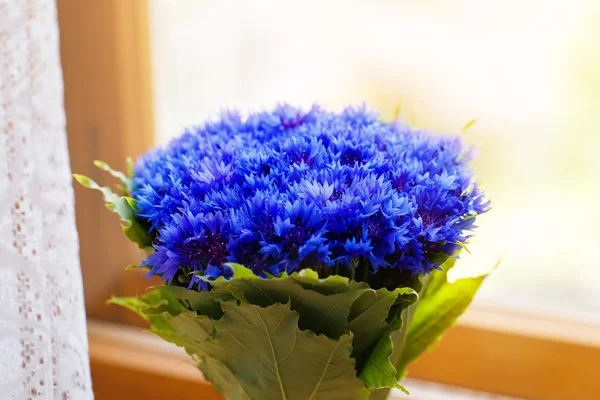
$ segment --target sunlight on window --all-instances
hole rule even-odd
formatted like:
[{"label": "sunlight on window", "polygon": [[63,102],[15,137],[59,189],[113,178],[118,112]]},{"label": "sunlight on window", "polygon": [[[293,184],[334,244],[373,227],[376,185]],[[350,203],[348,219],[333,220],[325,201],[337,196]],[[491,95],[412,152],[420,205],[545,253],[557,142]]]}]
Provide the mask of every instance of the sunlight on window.
[{"label": "sunlight on window", "polygon": [[600,4],[589,1],[561,2],[523,1],[483,2],[465,0],[448,4],[443,1],[404,2],[386,1],[364,2],[260,2],[228,2],[151,0],[156,119],[159,142],[178,134],[183,126],[198,123],[223,108],[236,107],[246,111],[270,106],[282,101],[308,106],[315,101],[333,108],[364,102],[382,110],[382,117],[389,119],[399,104],[404,121],[439,132],[460,132],[468,120],[478,120],[464,135],[480,152],[474,166],[494,204],[494,210],[480,219],[478,235],[461,261],[465,274],[492,266],[501,255],[503,261],[478,298],[545,312],[567,312],[600,319],[600,294],[595,287],[600,278],[600,257],[595,249],[600,243],[600,213],[595,198],[599,195],[600,103]]}]

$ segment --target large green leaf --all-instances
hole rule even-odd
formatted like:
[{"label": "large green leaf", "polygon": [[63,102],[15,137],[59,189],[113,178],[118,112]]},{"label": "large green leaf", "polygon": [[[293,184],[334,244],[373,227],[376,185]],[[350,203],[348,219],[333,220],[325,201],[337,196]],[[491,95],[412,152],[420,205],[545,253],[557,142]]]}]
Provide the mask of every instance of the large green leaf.
[{"label": "large green leaf", "polygon": [[116,195],[110,188],[101,186],[88,177],[77,174],[73,174],[74,178],[83,186],[92,189],[100,191],[103,195],[106,207],[111,211],[119,215],[123,231],[128,239],[136,244],[148,253],[152,253],[154,250],[152,247],[153,236],[148,233],[147,227],[135,216],[135,200],[129,197]]},{"label": "large green leaf", "polygon": [[[318,334],[322,333],[331,338],[338,338],[347,332],[348,326],[347,321],[351,306],[357,298],[367,291],[371,291],[366,284],[353,282],[341,277],[336,276],[320,280],[317,274],[310,270],[306,270],[289,275],[285,274],[281,277],[265,279],[254,275],[252,271],[238,264],[228,264],[233,271],[233,276],[230,280],[220,279],[211,282],[216,291],[228,291],[239,300],[247,304],[257,305],[263,307],[279,303],[284,304],[290,302],[292,311],[298,311],[300,329],[309,329]],[[326,290],[330,282],[333,290]]]},{"label": "large green leaf", "polygon": [[232,293],[235,298],[245,303],[265,307],[277,303],[285,304],[296,298],[303,289],[297,282],[286,275],[276,278],[265,279],[257,276],[250,270],[238,264],[227,264],[233,269],[233,277],[229,280],[219,280],[210,282],[217,292],[226,291]]},{"label": "large green leaf", "polygon": [[217,392],[225,395],[228,399],[243,400],[252,400],[248,393],[246,391],[241,385],[232,371],[225,365],[221,362],[211,357],[204,356],[197,357],[199,367],[206,379],[210,381]]},{"label": "large green leaf", "polygon": [[406,343],[407,335],[415,311],[419,303],[415,303],[403,310],[401,315],[402,321],[402,327],[399,329],[390,333],[390,338],[394,346],[394,350],[390,357],[389,356],[390,363],[396,367],[396,380],[400,381],[404,378],[405,372],[404,368],[398,369]]},{"label": "large green leaf", "polygon": [[[169,313],[163,314],[164,321],[169,327],[171,331],[181,336],[185,336],[189,337],[195,341],[202,341],[212,336],[214,332],[214,328],[212,320],[205,316],[200,316],[192,311],[187,311],[176,316],[171,316]],[[158,329],[154,326],[152,326],[153,329]]]},{"label": "large green leaf", "polygon": [[317,272],[311,269],[304,269],[296,273],[292,274],[293,277],[303,288],[315,291],[324,295],[332,295],[347,292],[350,285],[356,285],[356,282],[351,282],[349,278],[336,275],[332,275],[324,279],[320,279]]},{"label": "large green leaf", "polygon": [[109,304],[114,304],[128,309],[134,312],[147,321],[149,321],[152,326],[156,326],[157,329],[166,330],[170,329],[167,323],[163,323],[163,319],[161,316],[149,315],[144,314],[143,310],[147,308],[148,304],[140,299],[139,297],[113,297],[106,302]]},{"label": "large green leaf", "polygon": [[[166,341],[184,348],[187,353],[195,359],[206,378],[212,382],[216,390],[231,399],[250,400],[231,371],[219,361],[205,354],[202,346],[202,342],[214,336],[214,325],[210,318],[204,315],[199,315],[194,311],[156,313],[157,309],[165,306],[165,299],[171,300],[175,295],[192,309],[207,310],[214,315],[222,316],[223,312],[220,303],[216,302],[218,310],[211,304],[210,299],[200,293],[168,286],[160,286],[154,291],[141,297],[115,298],[111,299],[110,303],[121,305],[134,311],[150,322],[151,326],[151,332]],[[172,311],[180,311],[176,304]],[[149,309],[151,314],[145,314]]]},{"label": "large green leaf", "polygon": [[[369,398],[373,400],[387,399],[389,394],[390,388],[398,388],[408,394],[408,392],[399,382],[403,376],[395,367],[399,362],[405,342],[406,334],[414,311],[418,303],[412,302],[401,310],[400,314],[395,316],[390,322],[389,329],[385,331],[376,343],[375,347],[365,360],[363,355],[358,357],[357,364],[360,362],[361,368],[357,369],[359,373],[359,377],[365,382],[366,387],[380,390],[374,390]],[[394,308],[389,312],[398,312]]]},{"label": "large green leaf", "polygon": [[292,306],[300,315],[300,327],[303,329],[309,329],[318,334],[323,333],[332,338],[337,338],[347,332],[348,328],[348,324],[347,319],[352,305],[357,298],[365,291],[371,289],[351,289],[346,292],[328,296],[323,295],[317,292],[309,290],[303,290],[296,298],[292,300]]},{"label": "large green leaf", "polygon": [[396,377],[397,373],[396,369],[389,359],[394,352],[394,344],[392,338],[392,334],[397,330],[402,328],[402,320],[400,320],[387,329],[379,339],[365,365],[360,373],[360,377],[367,388],[371,389],[394,388],[398,388],[408,394],[405,388],[399,384]]},{"label": "large green leaf", "polygon": [[357,355],[361,354],[379,340],[382,336],[390,327],[388,321],[388,317],[391,308],[397,301],[399,296],[407,300],[401,302],[405,307],[413,303],[417,300],[417,293],[411,288],[399,288],[393,291],[383,288],[376,291],[370,290],[363,293],[352,305],[348,319],[348,325],[354,336],[353,343],[353,355]]},{"label": "large green leaf", "polygon": [[[164,330],[153,329],[149,331],[166,341],[174,344],[185,349],[187,353],[195,358],[200,357],[204,355],[204,351],[201,345],[201,341],[196,339],[192,336],[180,333]],[[205,338],[202,340],[206,340],[205,333],[206,333],[205,329],[198,332],[198,338]],[[196,332],[191,332],[189,333],[193,334]]]},{"label": "large green leaf", "polygon": [[431,292],[425,297],[419,301],[407,333],[400,361],[396,366],[401,377],[404,373],[406,366],[417,358],[439,340],[444,332],[456,323],[458,317],[466,310],[487,274],[477,277],[460,279],[453,283],[443,283],[435,292]]},{"label": "large green leaf", "polygon": [[185,303],[189,309],[196,311],[201,315],[205,315],[213,319],[219,319],[223,313],[219,302],[214,293],[202,291],[200,292],[192,290],[187,290],[183,287],[175,286],[163,285],[161,286],[157,286],[156,289],[167,293],[174,296]]},{"label": "large green leaf", "polygon": [[152,332],[166,340],[186,348],[190,354],[195,354],[198,349],[196,343],[212,336],[214,332],[212,320],[207,316],[199,315],[194,311],[189,311],[179,299],[170,293],[159,290],[154,290],[141,296],[131,297],[113,297],[107,303],[123,306],[135,312],[143,318],[150,322]]},{"label": "large green leaf", "polygon": [[109,304],[115,304],[126,308],[134,312],[144,319],[150,322],[151,326],[156,329],[168,331],[171,329],[169,325],[165,319],[165,315],[177,315],[183,312],[187,311],[177,299],[172,296],[164,294],[158,291],[152,291],[141,296],[129,297],[113,297],[106,302]]},{"label": "large green leaf", "polygon": [[[301,331],[298,326],[298,314],[290,309],[289,305],[277,304],[265,308],[258,306],[228,302],[222,304],[224,311],[223,317],[215,323],[216,329],[215,338],[201,342],[201,347],[207,356],[217,360],[231,371],[247,394],[249,399],[280,400],[338,400],[364,399],[368,393],[364,388],[362,381],[356,377],[353,360],[350,356],[352,337],[344,334],[339,340],[333,340],[321,335],[316,335],[310,331]],[[206,375],[214,379],[214,371]]]},{"label": "large green leaf", "polygon": [[214,326],[212,320],[205,316],[199,316],[194,312],[187,311],[176,316],[172,316],[167,313],[153,316],[151,320],[151,328],[149,332],[153,333],[164,340],[184,348],[186,352],[198,362],[204,354],[201,343],[214,335]]},{"label": "large green leaf", "polygon": [[176,315],[182,312],[188,311],[188,309],[181,303],[177,297],[169,293],[156,290],[152,290],[140,296],[126,297],[114,297],[108,300],[107,303],[119,305],[129,309],[135,312],[141,316],[154,315],[166,312],[172,315]]}]

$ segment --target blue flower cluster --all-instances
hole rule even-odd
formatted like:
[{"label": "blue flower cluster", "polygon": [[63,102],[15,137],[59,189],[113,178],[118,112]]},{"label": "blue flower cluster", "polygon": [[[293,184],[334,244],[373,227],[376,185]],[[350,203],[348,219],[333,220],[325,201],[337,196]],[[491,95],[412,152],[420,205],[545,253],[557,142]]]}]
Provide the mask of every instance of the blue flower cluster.
[{"label": "blue flower cluster", "polygon": [[[158,148],[140,158],[136,163],[133,194],[139,209],[138,217],[148,222],[156,236],[153,254],[143,263],[150,268],[150,275],[158,275],[170,283],[176,276],[183,282],[194,270],[211,279],[230,273],[223,263],[234,262],[250,267],[257,274],[289,272],[307,267],[320,271],[347,271],[359,265],[367,265],[368,274],[376,274],[381,268],[408,271],[412,274],[426,273],[439,266],[442,256],[452,255],[469,236],[477,214],[487,211],[489,206],[467,166],[472,154],[459,137],[435,135],[397,123],[390,124],[379,121],[377,114],[363,107],[346,109],[341,113],[331,113],[316,107],[307,112],[288,106],[280,106],[273,111],[254,114],[244,119],[237,113],[225,112],[220,120],[187,130],[165,147]],[[205,282],[195,279],[190,283],[205,286]]]}]

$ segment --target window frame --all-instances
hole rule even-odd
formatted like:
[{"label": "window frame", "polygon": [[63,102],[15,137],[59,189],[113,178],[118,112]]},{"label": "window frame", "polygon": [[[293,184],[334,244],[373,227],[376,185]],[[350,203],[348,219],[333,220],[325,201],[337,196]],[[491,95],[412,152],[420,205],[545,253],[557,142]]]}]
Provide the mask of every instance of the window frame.
[{"label": "window frame", "polygon": [[[57,0],[61,38],[61,48],[65,87],[65,103],[70,154],[73,171],[91,176],[102,184],[111,184],[90,164],[94,158],[101,159],[118,168],[123,168],[126,156],[137,156],[152,147],[154,134],[148,0],[107,0],[100,2],[73,0]],[[600,326],[545,317],[487,305],[475,305],[463,316],[457,326],[449,330],[442,341],[409,368],[411,377],[520,398],[553,400],[594,398],[600,390],[600,380],[594,375],[600,365]],[[144,322],[127,310],[106,306],[105,301],[112,295],[133,295],[143,292],[149,285],[148,280],[132,271],[125,272],[123,266],[137,262],[144,256],[123,238],[115,219],[101,211],[101,201],[95,193],[76,187],[75,191],[88,322],[92,378],[97,398],[124,399],[152,397],[221,399],[190,365],[190,361],[173,352],[157,339],[151,340],[146,335],[134,334],[124,324],[144,326]]]},{"label": "window frame", "polygon": [[[154,120],[152,98],[151,60],[149,31],[149,8],[147,0],[115,0],[95,1],[57,0],[61,57],[63,70],[69,151],[72,171],[89,176],[102,186],[111,186],[117,181],[94,166],[93,160],[99,159],[120,170],[126,170],[126,157],[137,157],[152,147],[154,140]],[[87,316],[126,323],[134,321],[128,311],[117,307],[106,307],[106,301],[111,295],[124,296],[143,292],[148,286],[148,280],[134,273],[124,271],[124,266],[139,263],[144,254],[125,240],[115,217],[103,211],[103,202],[100,195],[74,184],[77,226],[80,240],[80,250]]]}]

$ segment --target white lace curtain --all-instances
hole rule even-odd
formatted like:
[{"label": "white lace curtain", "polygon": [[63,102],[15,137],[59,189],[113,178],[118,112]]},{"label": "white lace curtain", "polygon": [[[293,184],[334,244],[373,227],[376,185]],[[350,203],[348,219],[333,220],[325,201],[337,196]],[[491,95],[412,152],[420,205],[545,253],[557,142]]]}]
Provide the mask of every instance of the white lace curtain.
[{"label": "white lace curtain", "polygon": [[78,239],[75,224],[72,186],[65,130],[62,76],[60,65],[56,8],[54,0],[0,0],[0,386],[0,400],[53,399],[92,399],[81,276],[78,254]]}]

